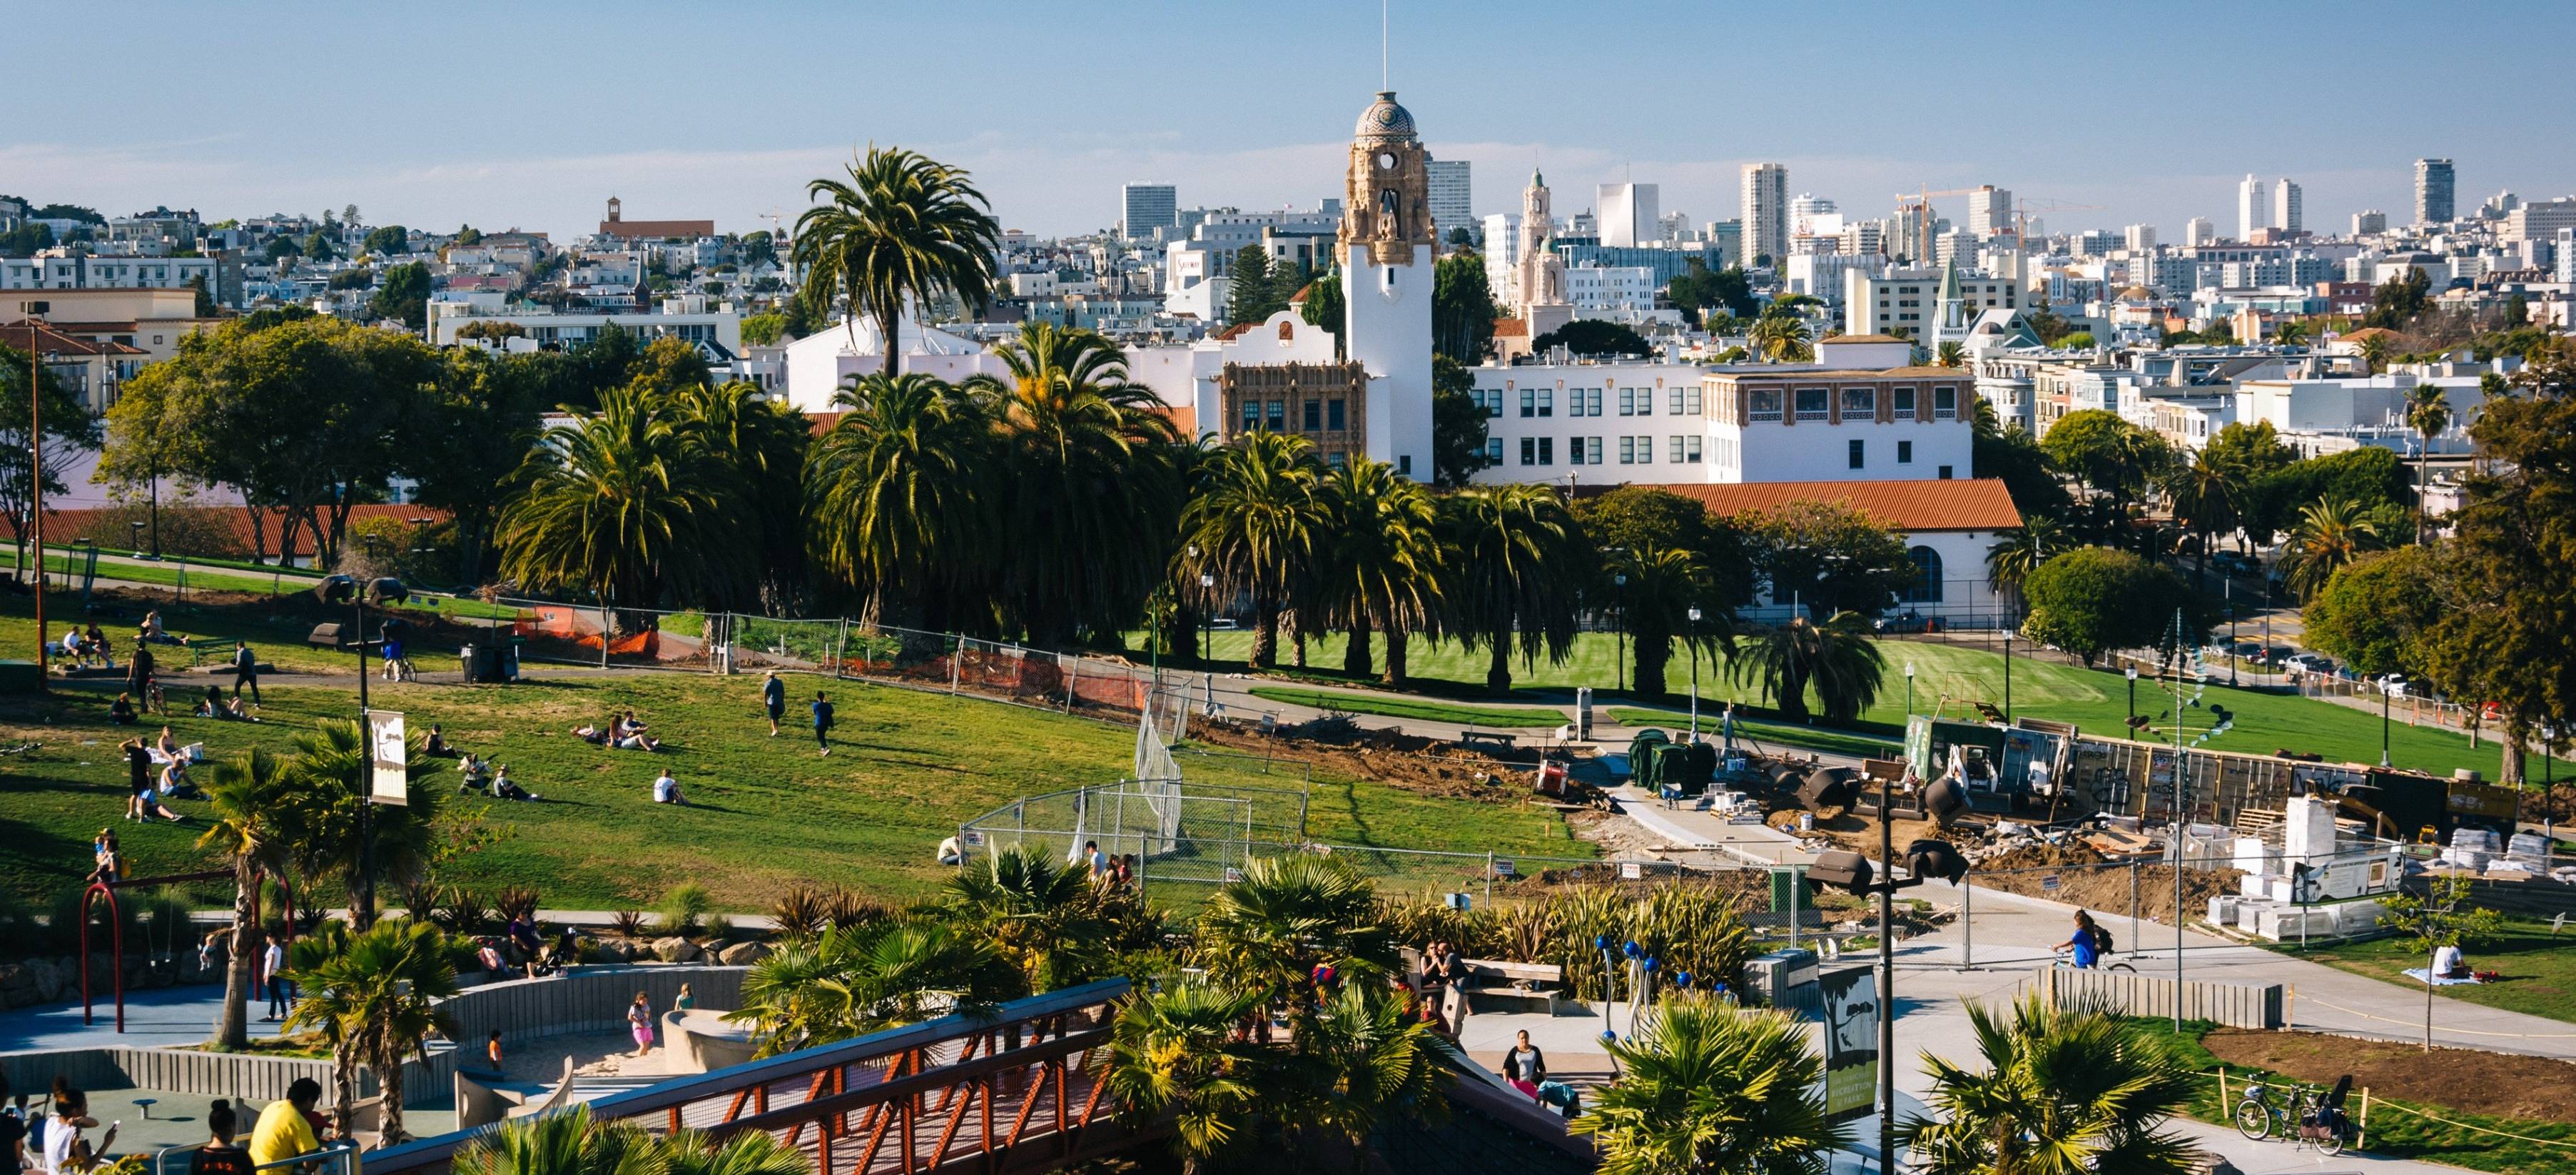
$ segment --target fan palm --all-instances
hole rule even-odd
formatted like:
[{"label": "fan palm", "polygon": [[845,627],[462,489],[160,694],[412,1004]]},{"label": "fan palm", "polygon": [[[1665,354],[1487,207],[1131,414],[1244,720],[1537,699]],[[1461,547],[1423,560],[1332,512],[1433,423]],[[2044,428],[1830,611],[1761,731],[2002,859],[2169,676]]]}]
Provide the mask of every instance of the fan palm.
[{"label": "fan palm", "polygon": [[1212,973],[1225,975],[1233,985],[1274,999],[1299,989],[1317,964],[1329,964],[1340,974],[1386,973],[1396,965],[1395,944],[1389,931],[1378,922],[1374,886],[1349,864],[1329,857],[1302,853],[1249,860],[1240,879],[1218,888],[1200,914],[1195,949]]},{"label": "fan palm", "polygon": [[1178,483],[1166,451],[1177,436],[1159,399],[1149,388],[1128,382],[1123,352],[1097,333],[1031,322],[996,350],[1009,372],[1008,384],[972,380],[977,392],[992,396],[1004,450],[1000,474],[1009,480],[1004,516],[1008,529],[999,583],[1016,620],[1038,641],[1063,640],[1081,625],[1105,632],[1132,619],[1163,577],[1149,553],[1161,550],[1172,531],[1178,506]]},{"label": "fan palm", "polygon": [[2218,533],[2236,529],[2249,488],[2244,469],[2214,456],[2206,447],[2194,453],[2189,463],[2175,468],[2164,478],[2164,488],[2175,522],[2200,540],[2196,571],[2205,584],[2208,555]]},{"label": "fan palm", "polygon": [[2395,351],[2394,346],[2389,340],[2390,336],[2384,333],[2371,333],[2364,337],[2358,347],[2358,353],[2364,360],[2370,374],[2378,374],[2384,372]]},{"label": "fan palm", "polygon": [[1963,344],[1956,341],[1945,341],[1939,345],[1935,358],[1937,366],[1954,369],[1964,366],[1965,353]]},{"label": "fan palm", "polygon": [[1809,717],[1805,694],[1812,687],[1828,722],[1849,722],[1875,702],[1885,671],[1885,658],[1873,640],[1870,623],[1858,613],[1842,612],[1818,624],[1800,615],[1783,624],[1758,628],[1736,642],[1729,675],[1739,681],[1751,676],[1784,717],[1800,722]]},{"label": "fan palm", "polygon": [[596,1119],[587,1104],[577,1104],[560,1112],[511,1120],[471,1140],[450,1161],[455,1175],[807,1175],[813,1165],[799,1150],[760,1130],[729,1134],[720,1144],[702,1131],[684,1130],[658,1138],[636,1122]]},{"label": "fan palm", "polygon": [[1081,871],[1058,864],[1042,851],[1015,845],[990,855],[988,869],[965,868],[949,880],[945,905],[953,924],[973,931],[1021,975],[1023,994],[1043,993],[1094,979],[1105,960],[1106,933],[1098,899],[1102,891]]},{"label": "fan palm", "polygon": [[1790,312],[1764,313],[1749,331],[1748,340],[1757,352],[1770,362],[1776,363],[1806,360],[1812,353],[1809,345],[1811,331],[1804,318]]},{"label": "fan palm", "polygon": [[198,848],[218,851],[231,867],[236,887],[223,1003],[210,1046],[221,1051],[241,1051],[248,1046],[246,1008],[259,928],[254,912],[263,875],[282,876],[295,850],[279,818],[303,787],[282,757],[256,747],[212,767],[206,789],[212,823],[197,841]]},{"label": "fan palm", "polygon": [[440,930],[428,923],[387,921],[357,932],[335,923],[297,941],[290,954],[290,974],[305,991],[286,1023],[288,1028],[321,1028],[334,1045],[336,1065],[336,1118],[345,1134],[356,1095],[355,1070],[360,1062],[374,1072],[381,1086],[381,1146],[403,1142],[403,1060],[423,1051],[424,1042],[434,1032],[453,1038],[459,1033],[454,1020],[438,1005],[459,990]]},{"label": "fan palm", "polygon": [[1667,695],[1665,677],[1677,636],[1693,654],[1705,652],[1713,657],[1723,644],[1728,620],[1716,608],[1705,609],[1696,623],[1689,613],[1707,601],[1712,589],[1704,563],[1693,550],[1645,545],[1619,555],[1613,562],[1611,571],[1626,578],[1618,590],[1622,622],[1633,644],[1635,662],[1634,685],[1639,696],[1657,700]]},{"label": "fan palm", "polygon": [[739,513],[744,496],[740,474],[708,451],[638,389],[612,389],[602,394],[600,412],[548,430],[520,470],[521,490],[504,508],[497,526],[503,575],[535,589],[582,589],[638,607],[652,606],[668,594],[687,601],[717,597],[746,580],[754,560]]},{"label": "fan palm", "polygon": [[1448,1072],[1440,1063],[1432,1027],[1380,984],[1344,983],[1325,1000],[1318,1014],[1304,1024],[1293,1043],[1296,1060],[1311,1080],[1297,1118],[1301,1123],[1336,1132],[1356,1150],[1387,1119],[1398,1116],[1433,1125],[1445,1119]]},{"label": "fan palm", "polygon": [[2416,529],[2418,536],[2426,536],[2426,494],[2431,442],[2448,428],[2452,415],[2445,393],[2440,387],[2428,383],[2416,385],[2407,398],[2407,424],[2418,432],[2424,443],[2417,459],[2418,489],[2416,508]]},{"label": "fan palm", "polygon": [[2025,517],[2021,528],[2003,534],[1987,553],[1986,562],[1990,585],[1999,592],[2018,589],[2030,573],[2049,558],[2074,548],[2073,538],[2057,520],[2048,516],[2033,514]]},{"label": "fan palm", "polygon": [[1593,555],[1581,540],[1578,525],[1553,489],[1540,484],[1516,484],[1471,487],[1441,500],[1440,512],[1445,541],[1452,555],[1442,594],[1451,626],[1471,648],[1482,647],[1489,653],[1487,688],[1498,695],[1510,690],[1510,655],[1516,645],[1526,664],[1544,654],[1561,661],[1571,650],[1575,633],[1575,584],[1588,577]]},{"label": "fan palm", "polygon": [[2172,1175],[2195,1169],[2201,1155],[2184,1136],[2157,1128],[2190,1101],[2193,1078],[2166,1051],[2102,1010],[2051,1006],[2031,995],[2002,1010],[1970,1000],[1967,1009],[1987,1071],[1973,1072],[1926,1052],[1922,1061],[1934,1084],[1925,1102],[1937,1113],[1931,1117],[1911,1117],[1898,1128],[1898,1144],[1912,1151],[1928,1175]]},{"label": "fan palm", "polygon": [[833,401],[844,413],[816,443],[805,471],[806,497],[814,524],[814,557],[825,571],[867,594],[866,615],[872,624],[886,614],[891,599],[902,624],[919,622],[918,610],[976,579],[998,513],[990,483],[995,438],[983,401],[930,375],[908,373],[895,376],[872,375],[846,380]]},{"label": "fan palm", "polygon": [[1169,1116],[1173,1126],[1173,1145],[1186,1175],[1198,1175],[1236,1143],[1261,1110],[1279,1066],[1271,1050],[1236,1038],[1236,1025],[1259,1009],[1264,997],[1257,991],[1232,992],[1193,976],[1132,997],[1116,1015],[1108,1048],[1099,1054],[1100,1079],[1118,1102],[1122,1116],[1139,1122]]},{"label": "fan palm", "polygon": [[2323,587],[2336,571],[2354,562],[2361,554],[2381,548],[2385,542],[2378,528],[2355,503],[2345,499],[2323,499],[2303,507],[2286,548],[2287,586],[2304,600]]},{"label": "fan palm", "polygon": [[1400,685],[1405,675],[1407,637],[1427,625],[1435,611],[1442,554],[1435,510],[1428,492],[1386,463],[1357,458],[1332,471],[1320,486],[1326,539],[1316,578],[1330,621],[1349,630],[1344,670],[1356,678],[1371,673],[1370,637],[1373,631],[1387,634],[1386,683]]},{"label": "fan palm", "polygon": [[1594,1135],[1603,1154],[1600,1170],[1611,1175],[1800,1175],[1826,1170],[1828,1153],[1848,1144],[1844,1129],[1825,1117],[1821,1062],[1794,1018],[1781,1012],[1740,1010],[1706,993],[1680,993],[1660,1000],[1628,1040],[1607,1044],[1622,1073],[1616,1082],[1595,1092],[1592,1107],[1569,1124],[1570,1132]]},{"label": "fan palm", "polygon": [[850,929],[832,928],[811,939],[787,945],[754,965],[744,980],[742,1006],[725,1018],[750,1024],[765,1057],[837,1041],[950,1013],[979,1014],[1019,980],[987,945],[936,922],[897,922]]},{"label": "fan palm", "polygon": [[1205,487],[1184,509],[1180,523],[1192,550],[1188,567],[1213,578],[1214,596],[1203,601],[1213,610],[1238,595],[1249,595],[1255,618],[1252,661],[1265,667],[1275,665],[1279,613],[1309,572],[1324,538],[1327,510],[1312,445],[1302,437],[1256,430],[1216,454],[1207,471]]},{"label": "fan palm", "polygon": [[875,322],[884,346],[884,375],[899,375],[901,316],[908,303],[922,305],[949,294],[977,311],[989,303],[999,279],[1000,225],[967,172],[905,149],[872,147],[847,167],[847,179],[818,178],[807,185],[809,199],[824,199],[797,217],[792,259],[807,274],[801,296],[816,311],[827,311],[835,297],[846,299],[853,346],[856,320],[863,316]]}]

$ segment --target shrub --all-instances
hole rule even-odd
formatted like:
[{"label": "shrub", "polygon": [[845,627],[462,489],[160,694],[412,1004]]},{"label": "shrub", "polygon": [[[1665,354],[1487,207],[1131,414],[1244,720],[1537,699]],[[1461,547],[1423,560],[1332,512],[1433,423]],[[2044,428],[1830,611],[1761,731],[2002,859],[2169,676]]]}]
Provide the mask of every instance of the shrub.
[{"label": "shrub", "polygon": [[770,912],[774,925],[782,939],[792,941],[813,938],[828,922],[828,913],[824,895],[809,886],[798,884],[789,888],[773,902]]},{"label": "shrub", "polygon": [[718,913],[708,917],[705,922],[705,934],[711,940],[720,942],[729,938],[734,929],[733,921],[726,915]]},{"label": "shrub", "polygon": [[645,916],[640,910],[623,909],[614,912],[611,917],[611,929],[620,936],[630,940],[642,937],[645,930]]},{"label": "shrub", "polygon": [[524,917],[533,920],[539,904],[539,895],[534,889],[523,886],[510,886],[501,890],[493,900],[500,917],[506,920]]},{"label": "shrub", "polygon": [[825,920],[832,928],[846,932],[868,928],[895,920],[896,914],[894,910],[845,886],[835,886],[825,898]]},{"label": "shrub", "polygon": [[460,885],[445,886],[440,902],[441,912],[438,919],[450,933],[469,936],[482,933],[492,920],[492,908],[483,896]]},{"label": "shrub", "polygon": [[711,908],[711,900],[705,888],[694,882],[683,882],[669,889],[657,908],[656,930],[663,935],[687,936],[698,932],[702,920]]}]

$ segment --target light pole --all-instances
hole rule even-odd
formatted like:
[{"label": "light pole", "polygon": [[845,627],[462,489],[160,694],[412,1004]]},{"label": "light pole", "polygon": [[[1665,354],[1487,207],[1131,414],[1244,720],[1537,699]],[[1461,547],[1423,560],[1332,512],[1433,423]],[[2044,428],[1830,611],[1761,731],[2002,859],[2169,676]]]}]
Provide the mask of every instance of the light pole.
[{"label": "light pole", "polygon": [[46,574],[45,570],[41,408],[41,335],[44,320],[32,316],[26,319],[30,388],[30,480],[35,576],[33,609],[37,644],[37,690],[40,694],[49,690],[49,643],[46,619]]},{"label": "light pole", "polygon": [[2126,668],[2125,675],[2127,679],[2127,720],[2126,727],[2133,737],[2136,730],[2136,684],[2139,676],[2137,668],[2132,664]]},{"label": "light pole", "polygon": [[1697,720],[1699,704],[1699,681],[1697,665],[1697,630],[1703,614],[1697,606],[1688,608],[1687,616],[1691,626],[1689,645],[1691,654],[1692,677],[1690,707],[1690,740],[1695,743],[1697,736]]},{"label": "light pole", "polygon": [[2182,675],[2179,671],[2179,652],[2184,634],[2182,612],[2177,608],[2174,622],[2175,648],[2177,652],[2177,671],[2174,676],[2175,698],[2171,772],[2174,809],[2174,825],[2171,843],[2175,891],[2174,899],[2175,975],[2174,1028],[2178,1035],[2182,1030],[2179,993],[2183,992],[2184,938],[2184,875],[2185,861],[2184,838],[2187,812],[2186,781],[2183,741],[2185,703],[2182,694]]},{"label": "light pole", "polygon": [[2228,660],[2229,672],[2229,684],[2231,688],[2238,686],[2237,667],[2238,658],[2236,647],[2236,621],[2232,605],[2232,574],[2222,574],[2224,608],[2227,614],[2229,626]]},{"label": "light pole", "polygon": [[1615,616],[1614,623],[1617,644],[1616,663],[1617,682],[1620,692],[1625,692],[1625,639],[1624,586],[1627,581],[1627,576],[1623,570],[1613,575],[1616,592],[1614,607]]},{"label": "light pole", "polygon": [[2003,641],[2004,673],[2004,701],[2003,710],[2005,721],[2009,724],[2012,714],[2011,650],[2013,631],[2007,627],[2004,633]]},{"label": "light pole", "polygon": [[[1212,627],[1214,604],[1211,596],[1207,616],[1203,618],[1202,663],[1207,664],[1212,663]],[[1203,572],[1199,576],[1199,581],[1203,594],[1211,594],[1213,589],[1214,579],[1212,574]]]},{"label": "light pole", "polygon": [[1906,713],[1910,721],[1913,711],[1914,702],[1915,664],[1909,659],[1905,664],[1904,671],[1907,692]]},{"label": "light pole", "polygon": [[2390,752],[2390,699],[2393,692],[2388,682],[2384,679],[2378,683],[2383,701],[2383,729],[2381,767],[2386,768],[2391,765]]}]

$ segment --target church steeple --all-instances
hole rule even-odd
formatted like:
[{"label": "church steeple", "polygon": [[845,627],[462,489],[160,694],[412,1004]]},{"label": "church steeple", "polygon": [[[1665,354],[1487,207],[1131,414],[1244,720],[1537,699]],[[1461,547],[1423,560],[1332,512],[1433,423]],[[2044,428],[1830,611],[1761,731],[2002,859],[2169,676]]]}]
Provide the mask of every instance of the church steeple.
[{"label": "church steeple", "polygon": [[1362,244],[1380,264],[1411,264],[1416,246],[1431,246],[1437,241],[1428,205],[1427,156],[1417,137],[1413,116],[1395,101],[1394,91],[1382,91],[1361,114],[1350,151],[1344,217],[1338,241],[1346,248]]}]

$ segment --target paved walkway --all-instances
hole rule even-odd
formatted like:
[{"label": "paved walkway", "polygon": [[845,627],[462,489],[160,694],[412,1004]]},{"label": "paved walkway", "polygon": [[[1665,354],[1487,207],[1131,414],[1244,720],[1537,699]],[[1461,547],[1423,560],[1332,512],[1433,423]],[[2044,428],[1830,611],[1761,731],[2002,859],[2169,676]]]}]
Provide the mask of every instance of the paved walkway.
[{"label": "paved walkway", "polygon": [[[0,1052],[103,1047],[158,1047],[196,1045],[210,1038],[221,1009],[224,989],[221,984],[202,984],[127,992],[125,1033],[115,1031],[115,1006],[112,994],[102,991],[95,997],[94,1024],[84,1026],[79,999],[0,1012]],[[277,1035],[280,1024],[260,1022],[265,1000],[250,1002],[250,1030],[257,1038]]]}]

